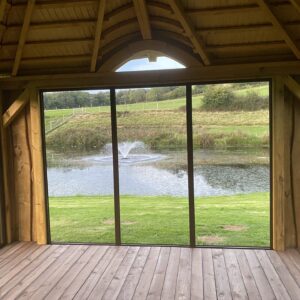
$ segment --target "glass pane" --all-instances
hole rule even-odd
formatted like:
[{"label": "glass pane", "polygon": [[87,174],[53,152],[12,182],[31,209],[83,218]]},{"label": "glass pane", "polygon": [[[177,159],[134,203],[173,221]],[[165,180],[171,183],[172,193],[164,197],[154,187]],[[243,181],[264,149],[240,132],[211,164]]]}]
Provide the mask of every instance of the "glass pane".
[{"label": "glass pane", "polygon": [[255,83],[242,83],[193,86],[193,124],[194,146],[194,170],[196,222],[196,236],[198,245],[253,246],[270,246],[270,186],[269,99],[269,82],[257,82]]},{"label": "glass pane", "polygon": [[47,166],[51,235],[52,241],[61,242],[88,242],[111,243],[115,242],[114,233],[113,178],[112,158],[110,149],[111,137],[110,95],[108,90],[100,91],[77,91],[44,93],[46,146],[47,160]]},{"label": "glass pane", "polygon": [[185,87],[163,87],[159,88],[122,89],[117,91],[117,113],[120,184],[121,225],[122,243],[161,244],[173,244],[188,245],[189,241],[187,164],[186,141]]}]

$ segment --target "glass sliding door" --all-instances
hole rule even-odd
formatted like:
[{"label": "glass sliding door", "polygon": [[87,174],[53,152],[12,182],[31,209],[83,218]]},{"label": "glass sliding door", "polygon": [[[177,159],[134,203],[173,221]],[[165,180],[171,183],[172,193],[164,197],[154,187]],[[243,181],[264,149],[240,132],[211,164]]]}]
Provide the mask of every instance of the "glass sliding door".
[{"label": "glass sliding door", "polygon": [[196,241],[199,246],[206,245],[270,247],[270,183],[269,98],[269,82],[254,82],[252,83],[240,83],[205,85],[193,86],[193,126],[194,160],[195,208],[196,220]]},{"label": "glass sliding door", "polygon": [[135,244],[164,244],[189,245],[188,187],[187,172],[186,109],[185,86],[177,87],[144,88],[134,89],[121,89],[116,91],[118,144],[119,158],[120,190],[121,225],[122,243]]},{"label": "glass sliding door", "polygon": [[110,95],[109,90],[90,91],[78,91],[48,92],[43,94],[44,102],[44,114],[47,166],[51,240],[57,242],[115,243],[114,228],[113,172],[111,145],[111,128]]}]

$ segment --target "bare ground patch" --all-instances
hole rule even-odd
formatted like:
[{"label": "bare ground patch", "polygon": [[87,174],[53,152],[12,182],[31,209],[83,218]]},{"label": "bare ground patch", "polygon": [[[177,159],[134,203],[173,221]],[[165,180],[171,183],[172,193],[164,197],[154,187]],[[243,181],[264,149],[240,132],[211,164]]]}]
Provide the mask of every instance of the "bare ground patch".
[{"label": "bare ground patch", "polygon": [[245,231],[248,227],[244,225],[226,225],[222,226],[224,230],[229,231],[234,231],[238,232],[241,231]]},{"label": "bare ground patch", "polygon": [[114,223],[114,219],[108,219],[102,222],[104,225],[114,225],[115,221]]},{"label": "bare ground patch", "polygon": [[198,239],[198,241],[203,242],[207,244],[216,244],[220,243],[224,241],[224,238],[216,235],[213,235],[209,236],[200,236],[196,239]]},{"label": "bare ground patch", "polygon": [[121,225],[132,225],[137,224],[137,222],[129,221],[120,222],[123,224]]}]

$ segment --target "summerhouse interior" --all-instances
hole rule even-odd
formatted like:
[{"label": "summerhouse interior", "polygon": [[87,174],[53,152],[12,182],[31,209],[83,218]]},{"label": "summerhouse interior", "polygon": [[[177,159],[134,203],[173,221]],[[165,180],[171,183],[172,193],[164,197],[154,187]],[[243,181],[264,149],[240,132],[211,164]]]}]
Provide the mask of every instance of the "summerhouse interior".
[{"label": "summerhouse interior", "polygon": [[[0,83],[1,115],[0,138],[0,299],[296,299],[300,297],[300,0],[0,0]],[[221,92],[243,108],[213,110],[210,105]],[[178,67],[138,68],[130,70],[130,63],[156,64],[163,60]],[[85,106],[81,107],[66,101],[79,94]],[[255,145],[257,151],[249,151],[248,144]]]}]

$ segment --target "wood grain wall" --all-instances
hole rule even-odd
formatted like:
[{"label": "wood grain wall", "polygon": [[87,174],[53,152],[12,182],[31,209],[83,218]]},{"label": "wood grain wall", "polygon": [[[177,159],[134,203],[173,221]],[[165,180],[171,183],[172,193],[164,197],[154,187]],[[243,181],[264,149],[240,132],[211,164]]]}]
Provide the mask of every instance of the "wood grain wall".
[{"label": "wood grain wall", "polygon": [[[5,196],[5,211],[7,242],[18,241],[35,241],[41,244],[47,243],[45,213],[45,201],[43,181],[43,170],[41,144],[41,133],[39,103],[38,92],[32,89],[29,103],[25,107],[7,128],[2,128],[3,137],[2,142],[3,161],[4,165],[3,172],[6,179],[6,184],[4,184]],[[8,106],[22,91],[17,92],[3,93],[3,110],[7,109]]]}]

